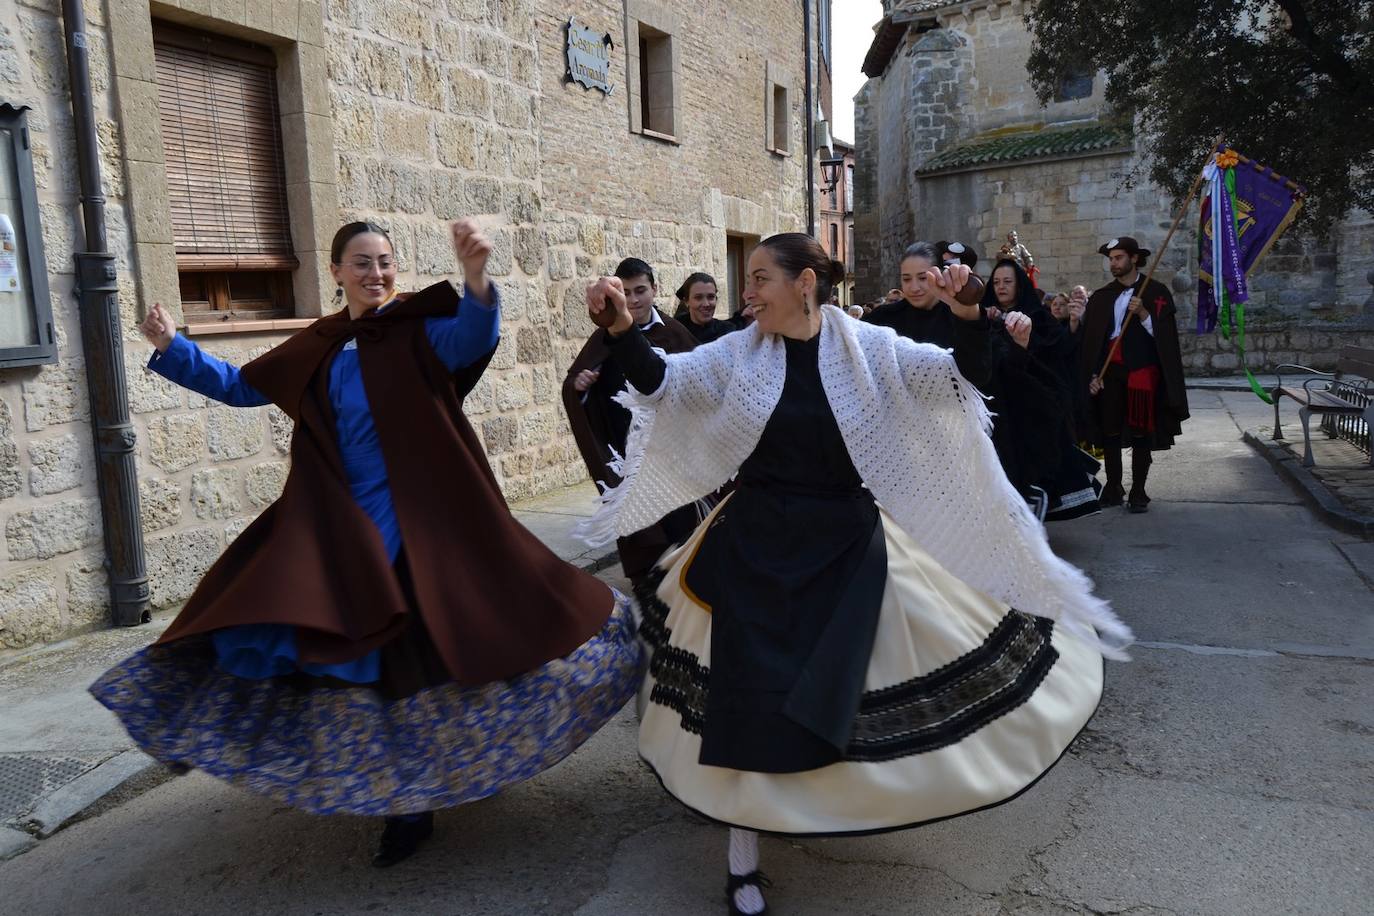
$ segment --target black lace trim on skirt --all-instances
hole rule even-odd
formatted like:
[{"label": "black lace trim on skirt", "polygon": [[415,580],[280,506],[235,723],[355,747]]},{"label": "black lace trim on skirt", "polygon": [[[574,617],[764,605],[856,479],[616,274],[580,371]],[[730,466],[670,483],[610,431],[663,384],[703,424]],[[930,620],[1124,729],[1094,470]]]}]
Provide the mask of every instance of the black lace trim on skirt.
[{"label": "black lace trim on skirt", "polygon": [[[933,672],[884,689],[865,692],[844,759],[859,762],[880,762],[936,750],[956,743],[1028,701],[1059,657],[1051,642],[1053,622],[1012,609],[980,646]],[[650,668],[655,681],[649,701],[669,708],[681,717],[683,729],[691,734],[703,733],[710,673],[694,653],[669,645],[671,632],[665,625],[669,609],[655,594],[666,573],[657,568],[635,589],[642,616],[640,635],[654,652]]]}]

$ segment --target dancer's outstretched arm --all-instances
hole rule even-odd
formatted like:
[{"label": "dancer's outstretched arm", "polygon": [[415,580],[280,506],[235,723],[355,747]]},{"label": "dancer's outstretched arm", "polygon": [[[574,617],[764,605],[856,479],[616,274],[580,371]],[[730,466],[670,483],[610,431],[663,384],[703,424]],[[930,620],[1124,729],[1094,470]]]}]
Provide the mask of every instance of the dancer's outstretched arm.
[{"label": "dancer's outstretched arm", "polygon": [[653,349],[630,315],[621,279],[612,277],[602,279],[587,288],[587,301],[590,315],[597,324],[605,329],[612,355],[630,383],[642,394],[652,395],[662,386],[666,371],[666,363],[662,356]]},{"label": "dancer's outstretched arm", "polygon": [[458,311],[453,317],[426,319],[426,330],[431,344],[445,366],[452,372],[470,365],[491,351],[499,339],[499,320],[500,298],[497,288],[486,276],[485,269],[492,247],[474,220],[464,219],[451,223],[450,230],[456,259],[463,269],[465,279],[464,292]]},{"label": "dancer's outstretched arm", "polygon": [[196,344],[178,333],[168,311],[160,303],[155,303],[139,327],[144,336],[156,349],[148,364],[148,368],[169,380],[209,398],[232,406],[253,407],[267,405],[271,400],[242,379],[240,369],[205,352]]}]

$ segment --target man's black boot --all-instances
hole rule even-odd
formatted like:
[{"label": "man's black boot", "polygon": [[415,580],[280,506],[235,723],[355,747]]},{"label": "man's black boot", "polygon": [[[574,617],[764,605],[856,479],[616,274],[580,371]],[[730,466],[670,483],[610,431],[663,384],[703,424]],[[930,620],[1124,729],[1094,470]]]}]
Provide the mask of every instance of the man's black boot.
[{"label": "man's black boot", "polygon": [[1122,506],[1125,493],[1122,482],[1123,478],[1122,451],[1120,445],[1113,442],[1108,442],[1103,445],[1104,457],[1104,465],[1107,481],[1099,497],[1099,505],[1105,507]]},{"label": "man's black boot", "polygon": [[1152,461],[1152,456],[1148,443],[1142,440],[1137,440],[1132,449],[1132,486],[1127,500],[1128,510],[1133,513],[1145,513],[1151,500],[1146,493],[1145,487]]}]

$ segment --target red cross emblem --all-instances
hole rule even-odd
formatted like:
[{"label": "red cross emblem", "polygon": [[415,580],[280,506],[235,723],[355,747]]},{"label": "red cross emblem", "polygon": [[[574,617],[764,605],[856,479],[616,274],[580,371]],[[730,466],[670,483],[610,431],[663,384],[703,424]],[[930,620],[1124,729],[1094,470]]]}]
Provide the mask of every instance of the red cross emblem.
[{"label": "red cross emblem", "polygon": [[1167,301],[1164,297],[1160,296],[1154,300],[1155,311],[1161,310],[1167,302]]}]

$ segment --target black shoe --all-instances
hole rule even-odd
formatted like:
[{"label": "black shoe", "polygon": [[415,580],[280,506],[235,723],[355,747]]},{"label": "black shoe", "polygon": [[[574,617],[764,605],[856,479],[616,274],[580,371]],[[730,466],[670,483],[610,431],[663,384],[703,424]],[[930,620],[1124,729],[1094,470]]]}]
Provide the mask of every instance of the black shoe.
[{"label": "black shoe", "polygon": [[760,870],[756,870],[743,876],[730,874],[727,879],[726,896],[729,916],[757,916],[768,913],[766,901],[762,910],[758,911],[758,914],[746,914],[740,910],[735,902],[735,892],[744,887],[751,886],[760,889],[772,886],[772,882]]},{"label": "black shoe", "polygon": [[1139,514],[1147,512],[1150,499],[1144,492],[1138,492],[1133,490],[1130,494],[1127,503],[1127,508],[1130,513]]},{"label": "black shoe", "polygon": [[1103,507],[1113,507],[1122,505],[1125,497],[1125,492],[1120,484],[1109,483],[1103,489],[1099,497],[1099,505]]},{"label": "black shoe", "polygon": [[433,812],[425,812],[418,819],[386,818],[384,828],[377,851],[372,860],[373,867],[381,868],[390,867],[410,857],[424,840],[430,837],[433,831]]}]

